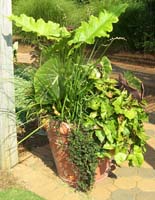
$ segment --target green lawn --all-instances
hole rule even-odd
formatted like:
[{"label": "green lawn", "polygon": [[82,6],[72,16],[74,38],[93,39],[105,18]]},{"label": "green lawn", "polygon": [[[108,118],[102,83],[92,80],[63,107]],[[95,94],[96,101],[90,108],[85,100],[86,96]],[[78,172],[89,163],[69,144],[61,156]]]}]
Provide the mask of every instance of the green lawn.
[{"label": "green lawn", "polygon": [[21,189],[17,189],[13,188],[11,189],[7,189],[0,191],[0,200],[46,200],[33,193],[29,191]]}]

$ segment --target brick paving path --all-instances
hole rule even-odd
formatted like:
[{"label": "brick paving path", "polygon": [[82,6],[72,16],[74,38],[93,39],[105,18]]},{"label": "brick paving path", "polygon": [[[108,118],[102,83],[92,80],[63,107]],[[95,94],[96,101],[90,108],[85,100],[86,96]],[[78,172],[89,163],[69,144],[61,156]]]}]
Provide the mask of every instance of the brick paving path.
[{"label": "brick paving path", "polygon": [[51,153],[48,145],[41,147],[36,148],[31,151],[33,152],[27,152],[21,157],[21,161],[16,167],[12,169],[13,174],[18,178],[19,182],[25,186],[28,189],[34,192],[43,197],[47,200],[154,200],[155,198],[155,125],[147,123],[149,124],[145,124],[145,129],[149,137],[147,144],[147,151],[145,155],[145,161],[141,168],[132,167],[128,167],[126,163],[121,166],[116,168],[114,172],[118,178],[114,179],[108,177],[100,182],[95,184],[93,190],[88,194],[84,194],[80,192],[77,192],[59,179],[55,172],[55,169],[53,161],[51,157]]}]

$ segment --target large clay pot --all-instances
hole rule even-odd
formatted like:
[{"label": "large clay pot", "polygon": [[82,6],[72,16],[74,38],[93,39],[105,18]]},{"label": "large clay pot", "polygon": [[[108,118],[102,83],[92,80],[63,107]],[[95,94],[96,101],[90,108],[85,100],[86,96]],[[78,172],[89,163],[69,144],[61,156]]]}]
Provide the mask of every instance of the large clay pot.
[{"label": "large clay pot", "polygon": [[[50,146],[54,159],[59,177],[64,181],[68,183],[69,185],[76,186],[76,185],[78,174],[76,174],[75,167],[73,163],[69,160],[69,155],[67,147],[68,141],[68,137],[70,130],[69,125],[63,122],[60,123],[56,121],[52,121],[51,123],[50,121],[50,125],[47,132],[48,132],[48,137]],[[96,182],[102,180],[108,176],[108,172],[110,167],[110,161],[109,159],[105,159],[103,160],[99,160],[99,163],[96,169],[95,183]]]},{"label": "large clay pot", "polygon": [[103,159],[100,159],[98,165],[96,169],[95,182],[98,182],[102,180],[107,177],[108,177],[108,174],[110,169],[110,165],[111,163],[109,159],[107,158]]}]

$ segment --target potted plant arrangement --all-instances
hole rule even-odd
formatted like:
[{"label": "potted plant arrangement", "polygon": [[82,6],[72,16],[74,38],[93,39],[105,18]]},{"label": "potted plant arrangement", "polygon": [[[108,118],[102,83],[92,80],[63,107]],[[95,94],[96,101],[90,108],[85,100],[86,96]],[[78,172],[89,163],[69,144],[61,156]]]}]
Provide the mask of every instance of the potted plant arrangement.
[{"label": "potted plant arrangement", "polygon": [[118,16],[126,10],[127,4],[122,4],[111,12],[104,11],[100,13],[98,17],[90,16],[89,22],[82,22],[80,27],[74,30],[70,31],[56,23],[50,21],[46,23],[41,19],[35,21],[34,19],[23,14],[19,16],[12,15],[10,19],[14,21],[17,27],[21,27],[23,31],[36,33],[40,37],[44,37],[52,41],[49,48],[44,48],[43,55],[43,63],[36,71],[33,82],[35,102],[39,106],[43,125],[47,132],[59,175],[62,179],[73,185],[82,191],[86,191],[91,189],[95,181],[106,176],[110,165],[110,159],[114,159],[118,165],[127,160],[131,166],[140,166],[143,161],[143,154],[145,150],[146,135],[143,126],[143,122],[146,118],[144,110],[144,105],[140,98],[136,99],[135,93],[139,96],[139,92],[142,84],[138,79],[128,74],[118,80],[110,78],[112,68],[109,59],[101,53],[99,57],[94,57],[97,48],[95,44],[89,56],[86,50],[87,45],[91,45],[95,43],[95,39],[103,37],[108,38],[109,34],[112,30],[112,24],[118,22]]}]

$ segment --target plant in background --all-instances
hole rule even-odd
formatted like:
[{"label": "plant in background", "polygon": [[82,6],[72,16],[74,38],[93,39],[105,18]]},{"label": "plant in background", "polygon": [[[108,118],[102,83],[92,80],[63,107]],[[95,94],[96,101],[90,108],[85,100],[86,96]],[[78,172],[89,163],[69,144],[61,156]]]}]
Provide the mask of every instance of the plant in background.
[{"label": "plant in background", "polygon": [[[154,7],[150,0],[146,1],[138,0],[140,1],[131,0],[133,1],[126,1],[129,5],[125,13],[121,16],[118,24],[114,26],[114,30],[111,35],[111,37],[119,36],[122,37],[126,38],[129,49],[133,50],[140,51],[150,52],[152,47],[153,47],[151,43],[152,42],[154,38],[154,26],[155,16],[153,13],[153,9]],[[146,38],[146,34],[151,35],[149,34],[153,34],[151,37]],[[147,48],[148,43],[145,43],[145,41],[149,42],[149,46],[151,47]]]},{"label": "plant in background", "polygon": [[[49,20],[54,21],[52,22],[58,23],[62,26],[66,26],[68,29],[72,29],[77,27],[80,25],[81,21],[86,21],[88,20],[90,15],[93,15],[98,16],[99,12],[103,10],[103,8],[107,10],[109,10],[116,5],[121,4],[118,0],[114,2],[115,1],[109,0],[95,0],[91,1],[83,0],[85,1],[69,0],[58,0],[60,1],[54,0],[28,0],[25,2],[22,0],[15,0],[17,1],[13,1],[13,13],[17,15],[24,14],[25,14],[32,17],[36,20],[40,18],[41,18],[46,22]],[[31,35],[27,32],[23,32],[17,27],[13,27],[14,31],[15,34],[24,36],[23,41],[25,40],[29,42],[37,39],[31,31]]]},{"label": "plant in background", "polygon": [[[143,127],[143,122],[145,118],[145,114],[143,110],[143,103],[135,99],[125,87],[120,87],[118,81],[114,80],[109,77],[112,69],[108,58],[103,55],[94,60],[95,47],[88,56],[85,49],[87,45],[95,44],[95,38],[110,37],[109,33],[113,30],[113,23],[118,22],[118,16],[127,8],[126,4],[118,5],[114,12],[101,11],[98,17],[90,16],[89,22],[82,22],[77,29],[70,31],[56,23],[49,21],[47,23],[40,19],[36,21],[31,17],[25,15],[17,16],[14,15],[9,18],[14,21],[17,27],[21,27],[23,31],[37,33],[38,37],[45,37],[52,42],[50,52],[50,58],[40,66],[34,76],[33,87],[34,85],[34,96],[36,103],[40,106],[40,110],[46,110],[46,117],[50,116],[53,120],[63,121],[73,125],[70,132],[68,148],[70,153],[70,158],[77,168],[77,171],[81,173],[78,178],[78,188],[84,191],[91,189],[94,182],[95,168],[98,162],[98,158],[115,158],[118,165],[127,159],[131,165],[138,166],[142,164],[145,147],[146,136]],[[129,86],[131,78],[130,76],[130,80],[126,81],[126,85]]]},{"label": "plant in background", "polygon": [[17,123],[19,126],[24,124],[28,122],[29,121],[34,121],[37,117],[37,105],[35,101],[34,94],[33,81],[33,77],[36,71],[36,69],[30,66],[29,67],[21,66],[16,66],[15,69],[15,90],[16,108]]}]

